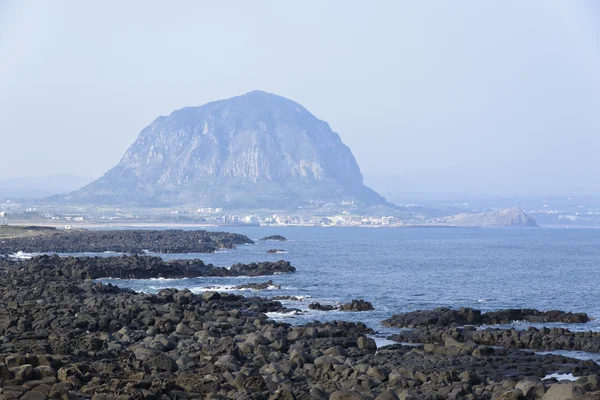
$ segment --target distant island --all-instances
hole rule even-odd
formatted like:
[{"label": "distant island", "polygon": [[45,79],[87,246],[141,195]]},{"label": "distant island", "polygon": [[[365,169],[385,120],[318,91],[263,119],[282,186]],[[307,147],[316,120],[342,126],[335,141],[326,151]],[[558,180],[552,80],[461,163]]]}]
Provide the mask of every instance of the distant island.
[{"label": "distant island", "polygon": [[444,221],[447,225],[454,226],[477,227],[536,227],[538,226],[535,220],[529,216],[522,210],[518,208],[509,208],[501,210],[471,214],[467,213],[463,213],[448,217]]}]

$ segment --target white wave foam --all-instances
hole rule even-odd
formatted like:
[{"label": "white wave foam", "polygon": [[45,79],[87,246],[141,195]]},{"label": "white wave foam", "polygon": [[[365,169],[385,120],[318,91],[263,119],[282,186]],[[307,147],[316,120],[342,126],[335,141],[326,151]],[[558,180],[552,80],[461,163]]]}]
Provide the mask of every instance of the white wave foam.
[{"label": "white wave foam", "polygon": [[173,281],[186,280],[191,278],[185,278],[187,277],[181,278],[164,278],[160,277],[158,278],[150,278],[147,280],[154,281],[167,281],[165,282]]},{"label": "white wave foam", "polygon": [[288,318],[291,318],[297,315],[301,315],[305,313],[294,310],[287,312],[269,312],[265,314],[269,318],[275,320],[280,320]]},{"label": "white wave foam", "polygon": [[554,378],[560,381],[562,380],[575,381],[579,378],[575,377],[574,377],[572,373],[566,374],[552,373],[554,374],[549,374],[545,376],[542,380],[545,380]]},{"label": "white wave foam", "polygon": [[7,255],[11,258],[27,260],[31,259],[37,255],[39,254],[37,253],[26,253],[22,251],[18,251],[17,253]]},{"label": "white wave foam", "polygon": [[234,285],[213,285],[209,286],[202,286],[192,287],[188,289],[193,293],[200,293],[208,291],[227,292],[235,291],[236,290]]},{"label": "white wave foam", "polygon": [[369,335],[367,336],[371,338],[375,341],[375,342],[378,349],[381,347],[395,344],[399,344],[396,342],[385,338]]}]

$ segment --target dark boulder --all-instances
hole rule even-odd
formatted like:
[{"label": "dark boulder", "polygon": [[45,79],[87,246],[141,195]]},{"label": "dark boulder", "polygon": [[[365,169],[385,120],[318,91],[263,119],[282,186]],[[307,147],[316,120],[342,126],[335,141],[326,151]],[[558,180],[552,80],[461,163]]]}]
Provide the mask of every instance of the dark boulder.
[{"label": "dark boulder", "polygon": [[265,290],[273,288],[276,289],[281,289],[281,285],[275,285],[272,280],[270,280],[265,282],[259,283],[251,283],[235,286],[234,289],[238,290],[242,290],[247,289],[260,291],[261,290]]},{"label": "dark boulder", "polygon": [[267,253],[272,254],[282,253],[286,253],[286,251],[282,249],[271,249],[267,251]]},{"label": "dark boulder", "polygon": [[269,235],[271,236],[262,237],[264,238],[260,239],[262,241],[287,241],[287,240],[284,236],[278,235]]},{"label": "dark boulder", "polygon": [[352,300],[351,303],[344,304],[339,307],[340,312],[341,311],[350,311],[355,312],[370,311],[374,310],[372,303],[360,299],[358,300]]},{"label": "dark boulder", "polygon": [[326,305],[316,302],[314,303],[309,304],[308,308],[313,310],[324,311],[330,311],[338,309],[334,306],[330,305]]}]

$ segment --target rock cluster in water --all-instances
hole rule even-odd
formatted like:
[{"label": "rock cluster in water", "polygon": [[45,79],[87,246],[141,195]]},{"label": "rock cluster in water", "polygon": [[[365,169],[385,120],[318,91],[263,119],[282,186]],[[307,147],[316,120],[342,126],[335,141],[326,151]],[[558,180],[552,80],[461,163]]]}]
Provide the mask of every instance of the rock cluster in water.
[{"label": "rock cluster in water", "polygon": [[211,232],[200,230],[63,230],[55,230],[31,237],[26,236],[20,237],[7,238],[0,240],[0,254],[10,254],[20,252],[55,252],[59,253],[106,252],[141,253],[145,251],[160,253],[208,253],[225,248],[230,249],[241,244],[250,244],[255,243],[244,235],[224,232]]},{"label": "rock cluster in water", "polygon": [[474,325],[489,325],[506,324],[517,321],[526,321],[532,323],[548,323],[552,322],[573,323],[584,323],[589,321],[589,317],[584,313],[574,313],[555,310],[549,311],[540,311],[533,309],[512,309],[483,313],[479,310],[468,308],[453,309],[447,308],[438,308],[431,310],[421,310],[400,314],[394,315],[383,322],[384,325],[402,328],[434,325],[439,326]]},{"label": "rock cluster in water", "polygon": [[538,329],[531,326],[526,330],[490,328],[482,329],[474,329],[474,327],[449,327],[427,326],[393,335],[389,338],[401,342],[432,343],[443,343],[447,337],[451,337],[462,342],[471,342],[478,345],[499,346],[510,348],[541,350],[558,350],[581,351],[600,353],[600,332],[573,332],[568,329],[555,327]]},{"label": "rock cluster in water", "polygon": [[239,290],[249,289],[252,290],[258,290],[277,289],[281,289],[281,285],[278,285],[274,284],[272,280],[270,280],[265,282],[259,283],[251,283],[239,285],[234,287],[234,289]]},{"label": "rock cluster in water", "polygon": [[281,260],[276,262],[265,262],[245,264],[240,263],[232,265],[229,269],[224,267],[216,267],[211,264],[206,264],[201,260],[196,259],[188,260],[178,260],[164,261],[161,257],[136,255],[116,257],[60,257],[56,255],[41,255],[25,261],[2,261],[6,265],[14,264],[23,267],[30,267],[39,269],[48,268],[59,271],[62,275],[76,279],[97,279],[102,278],[141,279],[164,278],[171,279],[205,277],[261,276],[295,272],[295,268],[289,262]]},{"label": "rock cluster in water", "polygon": [[269,236],[263,237],[263,238],[259,240],[263,241],[288,241],[286,240],[288,239],[281,235],[271,235]]},{"label": "rock cluster in water", "polygon": [[359,312],[364,311],[370,311],[374,310],[372,303],[360,299],[358,300],[353,300],[349,303],[343,304],[338,307],[332,305],[322,304],[317,302],[309,304],[309,309],[323,311],[330,311],[334,310],[345,311]]}]

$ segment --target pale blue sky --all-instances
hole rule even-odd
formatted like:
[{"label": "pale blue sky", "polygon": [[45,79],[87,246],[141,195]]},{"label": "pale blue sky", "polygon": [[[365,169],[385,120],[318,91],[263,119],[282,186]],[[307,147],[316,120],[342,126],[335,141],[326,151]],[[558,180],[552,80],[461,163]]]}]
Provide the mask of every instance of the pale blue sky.
[{"label": "pale blue sky", "polygon": [[0,160],[0,178],[70,174],[98,177],[117,162],[142,128],[156,117],[181,107],[201,104],[258,89],[280,94],[301,103],[318,117],[329,122],[355,154],[368,183],[385,193],[396,191],[514,193],[586,191],[600,193],[600,79],[600,7],[593,1],[389,1],[225,1],[221,2],[165,1],[0,1],[0,132],[3,150]]}]

